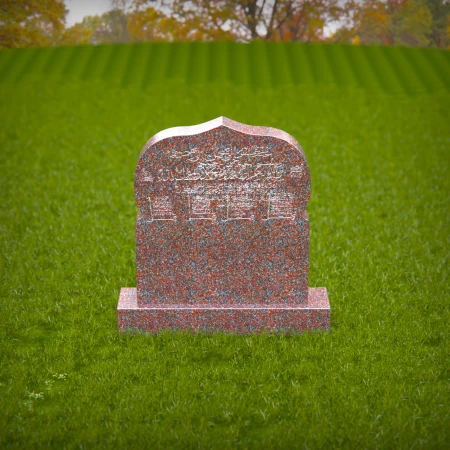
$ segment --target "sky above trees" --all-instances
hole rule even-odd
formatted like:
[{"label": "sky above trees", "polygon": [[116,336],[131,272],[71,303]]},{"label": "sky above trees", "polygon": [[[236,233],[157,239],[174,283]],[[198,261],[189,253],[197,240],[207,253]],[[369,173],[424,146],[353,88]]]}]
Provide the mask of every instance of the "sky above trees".
[{"label": "sky above trees", "polygon": [[83,20],[85,16],[100,15],[112,9],[111,2],[110,0],[64,0],[65,5],[68,10],[68,13],[66,17],[66,26],[70,27]]}]

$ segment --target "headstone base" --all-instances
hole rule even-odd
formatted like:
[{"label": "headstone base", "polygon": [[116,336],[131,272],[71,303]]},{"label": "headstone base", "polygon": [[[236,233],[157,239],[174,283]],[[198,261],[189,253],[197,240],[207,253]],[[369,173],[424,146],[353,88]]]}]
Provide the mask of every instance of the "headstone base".
[{"label": "headstone base", "polygon": [[250,334],[264,331],[289,333],[315,329],[330,330],[330,306],[326,288],[309,288],[307,305],[303,307],[276,307],[272,308],[250,307],[216,308],[212,307],[200,308],[158,307],[142,308],[137,305],[137,288],[122,288],[120,294],[117,310],[119,331],[132,330],[145,331],[155,333],[163,329],[187,329],[193,332],[200,331],[219,331],[240,334]]}]

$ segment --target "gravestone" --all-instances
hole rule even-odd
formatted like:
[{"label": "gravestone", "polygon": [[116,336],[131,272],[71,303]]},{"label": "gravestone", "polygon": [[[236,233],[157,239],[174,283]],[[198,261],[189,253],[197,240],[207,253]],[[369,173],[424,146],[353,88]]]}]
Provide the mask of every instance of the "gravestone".
[{"label": "gravestone", "polygon": [[117,312],[119,330],[134,329],[155,332],[161,329],[218,330],[240,333],[251,333],[263,331],[301,331],[305,329],[330,329],[330,308],[326,288],[308,288],[309,237],[310,229],[306,208],[310,195],[310,173],[303,150],[293,137],[279,129],[245,125],[223,117],[214,120],[195,126],[171,128],[158,133],[147,142],[140,155],[135,174],[135,198],[139,210],[136,222],[136,254],[137,288],[121,288]]}]

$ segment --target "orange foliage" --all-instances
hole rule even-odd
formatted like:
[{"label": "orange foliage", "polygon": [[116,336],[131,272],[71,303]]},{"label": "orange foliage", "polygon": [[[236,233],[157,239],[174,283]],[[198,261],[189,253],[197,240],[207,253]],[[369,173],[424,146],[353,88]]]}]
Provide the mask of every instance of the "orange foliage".
[{"label": "orange foliage", "polygon": [[57,44],[64,29],[64,25],[65,17],[68,12],[62,0],[2,0],[0,11],[0,48],[39,47],[53,45]]}]

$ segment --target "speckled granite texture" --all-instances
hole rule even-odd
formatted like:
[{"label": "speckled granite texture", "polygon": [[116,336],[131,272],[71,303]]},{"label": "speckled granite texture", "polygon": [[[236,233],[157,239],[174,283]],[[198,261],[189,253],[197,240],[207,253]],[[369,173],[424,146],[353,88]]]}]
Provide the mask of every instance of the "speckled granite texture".
[{"label": "speckled granite texture", "polygon": [[264,329],[276,330],[330,329],[330,308],[325,288],[308,289],[309,223],[306,207],[310,196],[310,174],[304,153],[297,141],[285,132],[273,128],[249,126],[221,117],[200,125],[167,129],[153,136],[142,149],[135,173],[135,197],[139,210],[136,225],[136,248],[137,288],[122,288],[118,309],[119,329],[130,328],[153,331],[163,328],[214,329],[244,333],[257,332]]},{"label": "speckled granite texture", "polygon": [[205,330],[218,330],[240,334],[246,334],[264,331],[272,332],[283,331],[288,334],[293,331],[298,332],[315,329],[329,329],[330,319],[330,311],[326,288],[310,288],[306,306],[300,308],[278,307],[274,308],[266,307],[213,307],[201,308],[160,307],[140,308],[137,303],[137,293],[136,288],[121,288],[118,310],[118,323],[119,329],[129,329],[154,332],[164,328],[170,328],[187,329],[193,332]]}]

